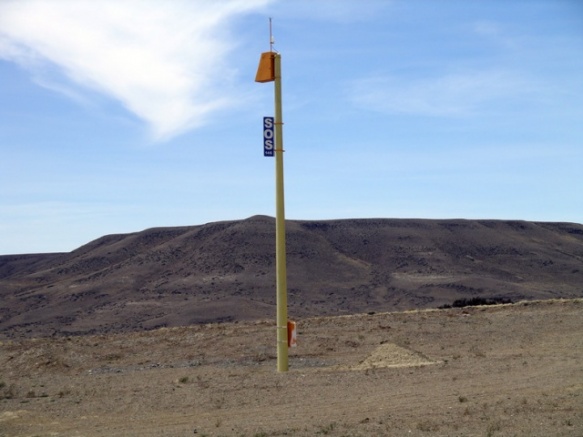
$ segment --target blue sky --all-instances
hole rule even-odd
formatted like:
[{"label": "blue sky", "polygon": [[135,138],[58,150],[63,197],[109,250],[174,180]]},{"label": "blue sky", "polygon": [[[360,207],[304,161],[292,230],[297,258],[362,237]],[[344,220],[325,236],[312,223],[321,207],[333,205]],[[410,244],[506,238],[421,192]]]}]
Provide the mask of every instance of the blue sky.
[{"label": "blue sky", "polygon": [[0,0],[0,254],[70,251],[102,235],[245,218],[256,214],[275,215],[274,159],[262,156],[262,116],[273,115],[273,83],[254,83],[260,53],[269,50],[268,18],[272,16],[275,47],[282,55],[286,214],[288,219],[391,218],[453,218],[583,222],[583,2],[576,0],[429,0],[277,0],[168,0]]}]

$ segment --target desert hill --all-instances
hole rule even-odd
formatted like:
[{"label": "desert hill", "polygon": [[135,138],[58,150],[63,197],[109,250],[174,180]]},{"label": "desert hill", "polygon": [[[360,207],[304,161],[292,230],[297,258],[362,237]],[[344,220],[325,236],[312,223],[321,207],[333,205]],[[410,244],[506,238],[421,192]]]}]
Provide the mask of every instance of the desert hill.
[{"label": "desert hill", "polygon": [[[272,317],[275,312],[275,219],[264,216],[255,216],[244,220],[218,222],[197,226],[151,229],[129,234],[104,236],[69,253],[0,256],[0,336],[40,336],[56,334],[83,334],[126,331],[221,321],[237,321]],[[289,309],[290,318],[323,315],[335,315],[437,307],[461,298],[481,297],[504,297],[514,300],[583,297],[583,228],[582,224],[491,220],[351,219],[345,220],[311,221],[290,220],[286,223]]]}]

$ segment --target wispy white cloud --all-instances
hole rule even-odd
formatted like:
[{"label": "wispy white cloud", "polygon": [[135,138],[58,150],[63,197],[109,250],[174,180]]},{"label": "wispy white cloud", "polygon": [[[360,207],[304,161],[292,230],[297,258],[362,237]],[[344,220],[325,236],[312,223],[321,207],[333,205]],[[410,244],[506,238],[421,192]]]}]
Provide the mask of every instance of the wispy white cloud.
[{"label": "wispy white cloud", "polygon": [[[163,139],[202,125],[213,112],[235,104],[237,97],[225,92],[234,75],[233,66],[227,65],[226,58],[236,45],[235,37],[228,32],[230,21],[241,15],[259,11],[272,0],[199,0],[195,2],[184,0],[100,0],[7,0],[0,4],[0,58],[15,62],[28,69],[38,78],[38,83],[54,90],[71,89],[71,83],[54,83],[54,74],[49,78],[43,76],[43,69],[59,68],[68,81],[107,95],[117,100],[138,117],[148,123],[156,139]],[[79,95],[70,90],[68,95]]]},{"label": "wispy white cloud", "polygon": [[462,116],[475,114],[483,110],[491,102],[501,102],[529,93],[533,86],[529,80],[509,71],[477,71],[465,73],[447,74],[441,76],[414,78],[410,78],[402,76],[377,76],[361,79],[352,83],[350,90],[350,98],[356,105],[380,112],[433,116]]}]

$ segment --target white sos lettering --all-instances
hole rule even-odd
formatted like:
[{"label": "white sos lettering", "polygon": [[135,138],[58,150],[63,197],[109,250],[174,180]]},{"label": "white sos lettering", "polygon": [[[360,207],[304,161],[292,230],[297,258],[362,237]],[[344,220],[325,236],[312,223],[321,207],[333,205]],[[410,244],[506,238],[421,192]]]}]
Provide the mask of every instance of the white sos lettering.
[{"label": "white sos lettering", "polygon": [[264,139],[264,152],[271,152],[274,148],[274,121],[272,117],[264,117],[264,129],[263,133]]}]

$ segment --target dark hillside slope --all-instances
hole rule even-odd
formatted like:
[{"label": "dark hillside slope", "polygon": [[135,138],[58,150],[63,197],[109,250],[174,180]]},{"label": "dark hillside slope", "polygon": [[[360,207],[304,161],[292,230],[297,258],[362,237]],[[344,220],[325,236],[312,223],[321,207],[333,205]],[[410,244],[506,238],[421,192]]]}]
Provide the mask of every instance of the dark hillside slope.
[{"label": "dark hillside slope", "polygon": [[[218,222],[199,226],[151,229],[131,234],[104,236],[70,253],[0,257],[0,335],[49,335],[56,332],[73,334],[120,331],[209,322],[273,317],[275,312],[275,233],[273,217],[257,216],[245,220]],[[297,317],[433,307],[474,296],[531,299],[583,297],[583,226],[579,224],[480,220],[352,219],[324,221],[288,221],[286,226],[289,306],[290,317]]]}]

